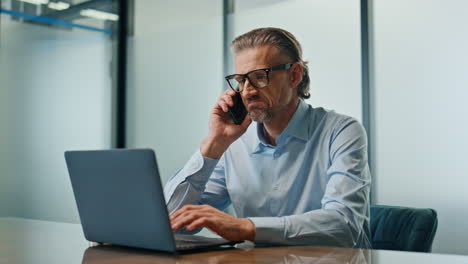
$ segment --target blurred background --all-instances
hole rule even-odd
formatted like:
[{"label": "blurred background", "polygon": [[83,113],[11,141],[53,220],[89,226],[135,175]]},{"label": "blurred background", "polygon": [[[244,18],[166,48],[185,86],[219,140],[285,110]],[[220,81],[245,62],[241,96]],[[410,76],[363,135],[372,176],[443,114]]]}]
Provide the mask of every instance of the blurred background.
[{"label": "blurred background", "polygon": [[269,26],[284,28],[294,34],[303,46],[305,60],[309,61],[312,95],[308,103],[355,117],[364,124],[368,132],[370,160],[373,179],[372,204],[433,208],[438,212],[439,226],[433,246],[433,253],[468,254],[468,226],[463,223],[468,216],[466,187],[468,183],[468,163],[464,161],[468,144],[467,110],[464,104],[468,94],[468,26],[468,2],[464,0],[247,0],[60,0],[1,0],[0,19],[0,216],[27,218],[61,222],[80,223],[63,155],[64,150],[122,148],[154,148],[163,183],[185,163],[207,133],[209,111],[222,91],[227,88],[223,76],[233,73],[233,58],[228,45],[234,37],[255,28]]}]

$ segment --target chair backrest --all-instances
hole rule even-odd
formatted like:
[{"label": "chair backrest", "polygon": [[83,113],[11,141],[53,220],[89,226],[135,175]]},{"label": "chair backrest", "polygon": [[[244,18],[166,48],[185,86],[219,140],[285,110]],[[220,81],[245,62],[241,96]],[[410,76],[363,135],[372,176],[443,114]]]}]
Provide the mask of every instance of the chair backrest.
[{"label": "chair backrest", "polygon": [[431,252],[432,244],[437,228],[438,221],[436,211],[432,209],[421,209],[404,207],[375,205],[372,204],[370,214],[371,239],[373,249],[401,250],[406,251]]}]

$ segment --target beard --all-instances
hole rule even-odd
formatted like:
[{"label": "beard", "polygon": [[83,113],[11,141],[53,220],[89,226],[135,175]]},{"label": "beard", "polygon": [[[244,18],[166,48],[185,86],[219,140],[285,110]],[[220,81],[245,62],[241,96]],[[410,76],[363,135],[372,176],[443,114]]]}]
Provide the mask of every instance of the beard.
[{"label": "beard", "polygon": [[254,106],[249,109],[248,113],[252,120],[257,122],[261,122],[262,123],[271,121],[272,117],[272,115],[271,110],[267,107],[256,107]]}]

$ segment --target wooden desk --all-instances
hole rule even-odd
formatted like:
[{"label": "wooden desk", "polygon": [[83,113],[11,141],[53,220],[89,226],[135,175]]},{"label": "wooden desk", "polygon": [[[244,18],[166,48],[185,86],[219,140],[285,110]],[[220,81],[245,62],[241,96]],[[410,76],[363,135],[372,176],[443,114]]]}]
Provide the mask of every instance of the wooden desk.
[{"label": "wooden desk", "polygon": [[355,263],[363,264],[418,263],[438,263],[449,264],[468,263],[468,256],[416,253],[376,250],[364,250],[340,248],[311,246],[258,248],[236,248],[175,255],[146,250],[109,246],[89,247],[89,243],[85,240],[80,225],[14,218],[0,218],[0,263],[47,263],[51,264],[58,263],[136,263],[208,263],[212,264],[219,263],[318,263],[322,264]]}]

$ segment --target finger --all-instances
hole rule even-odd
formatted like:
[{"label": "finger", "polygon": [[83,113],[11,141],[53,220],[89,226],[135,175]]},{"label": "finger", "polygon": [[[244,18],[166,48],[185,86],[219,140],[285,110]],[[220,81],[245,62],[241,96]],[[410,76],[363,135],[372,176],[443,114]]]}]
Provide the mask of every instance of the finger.
[{"label": "finger", "polygon": [[186,206],[183,206],[183,207],[179,209],[172,213],[169,217],[170,220],[177,218],[178,216],[182,214],[186,211],[187,211],[187,210]]},{"label": "finger", "polygon": [[190,221],[191,216],[199,217],[205,215],[210,215],[218,213],[220,211],[208,205],[187,205],[182,208],[175,214],[170,219],[171,225],[176,225],[175,229],[176,228],[181,228],[180,223],[185,226],[184,221]]},{"label": "finger", "polygon": [[175,212],[169,217],[171,224],[171,225],[178,222],[180,218],[185,216],[191,213],[192,212],[203,212],[208,213],[206,212],[215,213],[220,210],[218,210],[208,205],[184,205],[183,207]]},{"label": "finger", "polygon": [[223,95],[222,97],[226,103],[227,105],[232,107],[234,104],[233,100],[231,95],[227,94]]},{"label": "finger", "polygon": [[177,210],[169,216],[170,220],[177,218],[180,215],[190,210],[196,210],[200,208],[202,206],[200,205],[184,205],[183,207]]},{"label": "finger", "polygon": [[217,101],[214,106],[212,110],[211,114],[220,115],[220,114],[224,114],[224,109],[222,107],[219,103],[219,101]]},{"label": "finger", "polygon": [[213,231],[211,232],[218,233],[216,229],[215,231],[213,228],[213,221],[214,223],[213,217],[208,216],[204,216],[194,221],[186,226],[186,230],[188,231],[192,231],[200,228],[204,228],[204,227],[208,228]]},{"label": "finger", "polygon": [[171,222],[171,227],[174,231],[184,227],[185,226],[200,218],[201,216],[202,218],[204,214],[197,212],[195,212],[191,211],[193,212],[188,212],[184,214],[181,215],[172,221]]},{"label": "finger", "polygon": [[221,95],[215,104],[214,108],[212,109],[217,110],[221,110],[223,112],[227,112],[227,108],[226,105],[227,105],[223,98],[224,94],[222,95]]},{"label": "finger", "polygon": [[192,231],[201,228],[206,228],[213,233],[218,235],[228,240],[231,240],[231,238],[227,236],[226,236],[225,232],[223,232],[225,228],[225,226],[221,225],[221,220],[219,217],[213,216],[215,217],[206,217],[198,219],[197,220],[192,222],[190,225],[186,226],[187,231]]},{"label": "finger", "polygon": [[[200,210],[202,216],[198,219],[187,225],[186,228],[189,231],[197,229],[201,227],[205,227],[209,228],[213,232],[217,233],[219,228],[220,221],[216,222],[217,219],[220,220],[227,217],[233,217],[211,206],[207,205],[203,205],[201,209]],[[216,226],[215,223],[219,223]]]},{"label": "finger", "polygon": [[230,96],[233,96],[237,93],[231,89],[227,89],[224,94],[226,94]]},{"label": "finger", "polygon": [[192,210],[201,211],[209,211],[218,210],[213,207],[208,205],[196,205],[188,204],[186,205],[172,213],[169,218],[172,219],[174,219],[183,214],[189,211],[194,211]]},{"label": "finger", "polygon": [[222,100],[220,100],[219,99],[218,104],[221,108],[223,111],[224,112],[228,112],[228,107],[226,103]]},{"label": "finger", "polygon": [[190,212],[185,215],[180,216],[177,220],[176,219],[172,225],[171,223],[171,228],[175,231],[184,227],[189,231],[191,231],[196,229],[200,227],[198,227],[190,229],[187,229],[188,226],[192,225],[193,222],[198,221],[198,220],[203,218],[207,219],[214,218],[216,215],[211,212]]},{"label": "finger", "polygon": [[219,211],[219,210],[209,205],[203,204],[205,205],[200,205],[196,208],[199,210],[207,212],[214,212]]}]

